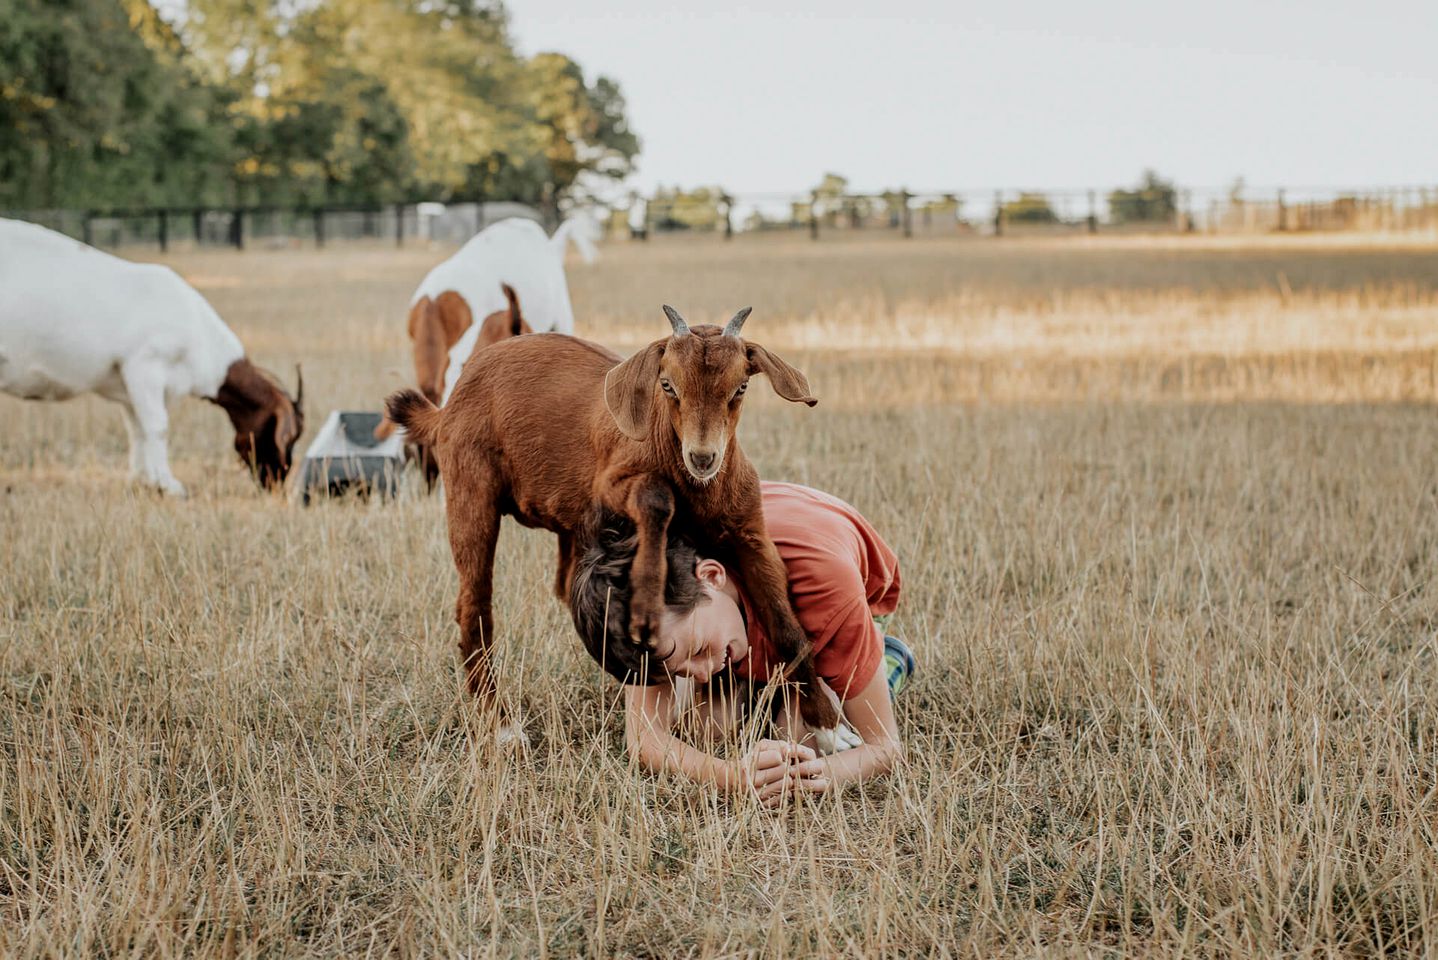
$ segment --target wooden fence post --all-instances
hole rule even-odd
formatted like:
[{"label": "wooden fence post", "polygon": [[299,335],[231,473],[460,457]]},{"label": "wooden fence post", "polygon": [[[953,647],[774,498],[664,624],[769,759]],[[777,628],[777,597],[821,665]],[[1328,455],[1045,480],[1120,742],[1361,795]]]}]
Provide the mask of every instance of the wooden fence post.
[{"label": "wooden fence post", "polygon": [[724,237],[726,241],[732,240],[734,232],[732,218],[732,210],[733,198],[726,194],[721,194],[721,198],[724,208]]},{"label": "wooden fence post", "polygon": [[1003,235],[1003,200],[1001,191],[996,191],[995,195],[994,218],[994,236],[998,237]]},{"label": "wooden fence post", "polygon": [[168,250],[168,209],[161,209],[157,215],[157,228],[159,248],[162,253]]},{"label": "wooden fence post", "polygon": [[396,224],[395,227],[395,238],[396,248],[403,247],[404,222],[404,205],[397,202],[394,206]]},{"label": "wooden fence post", "polygon": [[93,241],[92,212],[87,210],[83,215],[82,222],[82,239],[85,244],[93,246]]},{"label": "wooden fence post", "polygon": [[199,208],[195,208],[192,212],[192,228],[196,247],[202,246],[204,241],[203,235],[204,231],[204,211]]},{"label": "wooden fence post", "polygon": [[912,238],[912,217],[909,202],[912,196],[906,188],[903,188],[900,193],[900,201],[902,205],[901,212],[903,228],[903,234],[905,238]]},{"label": "wooden fence post", "polygon": [[1277,210],[1278,216],[1277,231],[1285,231],[1288,229],[1287,216],[1287,210],[1285,198],[1285,190],[1280,188],[1277,193]]},{"label": "wooden fence post", "polygon": [[235,208],[232,213],[232,218],[230,226],[230,241],[236,250],[244,250],[244,227],[243,222],[244,212],[243,208]]},{"label": "wooden fence post", "polygon": [[1088,214],[1086,219],[1087,227],[1088,234],[1097,234],[1098,228],[1096,210],[1096,192],[1093,190],[1087,190],[1088,210]]},{"label": "wooden fence post", "polygon": [[317,248],[322,249],[325,243],[324,213],[323,209],[317,208],[312,211],[312,223],[314,236]]},{"label": "wooden fence post", "polygon": [[817,192],[811,195],[809,206],[809,227],[811,240],[817,241],[819,238],[819,227],[817,215]]}]

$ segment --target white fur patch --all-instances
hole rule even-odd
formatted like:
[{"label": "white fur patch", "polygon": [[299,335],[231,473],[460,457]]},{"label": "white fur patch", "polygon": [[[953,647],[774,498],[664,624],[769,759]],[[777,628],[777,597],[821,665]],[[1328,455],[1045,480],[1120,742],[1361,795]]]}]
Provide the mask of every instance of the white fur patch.
[{"label": "white fur patch", "polygon": [[818,753],[822,756],[830,755],[839,751],[837,730],[815,729],[813,733]]},{"label": "white fur patch", "polygon": [[526,748],[531,744],[521,725],[517,722],[501,724],[496,733],[496,744],[501,748],[507,748],[511,747]]}]

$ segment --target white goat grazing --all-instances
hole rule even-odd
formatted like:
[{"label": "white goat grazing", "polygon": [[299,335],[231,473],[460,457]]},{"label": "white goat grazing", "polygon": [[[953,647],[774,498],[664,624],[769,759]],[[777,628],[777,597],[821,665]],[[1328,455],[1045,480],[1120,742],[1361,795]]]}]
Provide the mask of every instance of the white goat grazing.
[{"label": "white goat grazing", "polygon": [[[427,296],[436,298],[444,291],[453,290],[465,299],[472,317],[482,319],[508,307],[501,285],[507,283],[515,290],[531,332],[573,333],[574,317],[563,264],[568,242],[573,240],[586,262],[592,262],[596,254],[590,233],[593,224],[585,218],[568,218],[550,238],[545,235],[543,228],[531,220],[516,218],[497,222],[472,238],[450,258],[432,269],[412,296],[412,304]],[[450,350],[441,400],[447,400],[479,334],[481,324],[471,323]]]},{"label": "white goat grazing", "polygon": [[128,262],[34,224],[0,218],[0,390],[25,399],[62,400],[89,391],[121,404],[129,437],[131,474],[169,494],[184,495],[184,488],[170,471],[167,452],[168,400],[185,393],[210,399],[226,410],[236,431],[235,449],[263,487],[280,486],[289,469],[292,447],[303,428],[302,385],[293,401],[273,376],[250,363],[239,340],[202,296],[166,266]]},{"label": "white goat grazing", "polygon": [[[550,238],[536,222],[520,218],[500,220],[474,236],[457,252],[431,270],[421,282],[410,300],[408,325],[418,389],[432,402],[442,406],[457,381],[464,363],[478,347],[518,333],[549,332],[573,333],[574,318],[563,265],[568,244],[572,239],[587,263],[594,259],[598,225],[584,214],[566,220]],[[374,433],[381,440],[392,434],[397,426],[386,417]]]}]

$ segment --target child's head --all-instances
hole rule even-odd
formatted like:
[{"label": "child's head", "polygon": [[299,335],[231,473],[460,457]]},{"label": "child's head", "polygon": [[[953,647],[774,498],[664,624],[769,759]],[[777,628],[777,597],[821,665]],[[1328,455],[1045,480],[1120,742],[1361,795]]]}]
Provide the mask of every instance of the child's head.
[{"label": "child's head", "polygon": [[745,623],[736,592],[722,563],[700,556],[692,543],[671,529],[666,548],[665,611],[661,618],[661,633],[651,650],[636,643],[629,636],[630,572],[639,541],[628,518],[607,514],[590,546],[577,558],[569,603],[573,621],[590,655],[614,676],[624,682],[654,684],[682,675],[703,683],[712,679],[727,665],[742,659],[748,652]]}]

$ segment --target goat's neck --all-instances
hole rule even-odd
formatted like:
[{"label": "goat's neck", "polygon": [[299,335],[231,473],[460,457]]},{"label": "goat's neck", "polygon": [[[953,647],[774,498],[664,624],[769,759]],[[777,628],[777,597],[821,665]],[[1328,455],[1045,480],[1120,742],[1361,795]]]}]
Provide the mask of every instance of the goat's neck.
[{"label": "goat's neck", "polygon": [[253,419],[258,411],[271,407],[278,389],[273,382],[243,356],[229,367],[224,381],[211,401],[224,409],[237,431],[251,429]]}]

